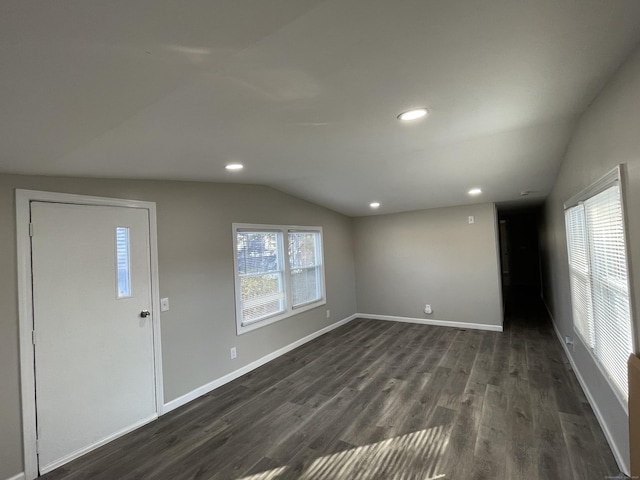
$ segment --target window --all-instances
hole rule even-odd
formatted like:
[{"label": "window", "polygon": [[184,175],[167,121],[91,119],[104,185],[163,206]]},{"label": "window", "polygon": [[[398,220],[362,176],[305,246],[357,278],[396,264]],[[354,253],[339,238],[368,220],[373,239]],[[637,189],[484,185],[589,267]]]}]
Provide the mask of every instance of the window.
[{"label": "window", "polygon": [[291,231],[288,233],[289,243],[289,258],[292,298],[292,307],[295,308],[320,300],[322,296],[321,282],[322,278],[322,273],[320,232],[316,231]]},{"label": "window", "polygon": [[284,280],[284,266],[282,260],[282,253],[283,249],[281,232],[238,231],[236,235],[237,269],[237,274],[242,303],[241,315],[245,324],[251,323],[284,311],[285,307]]},{"label": "window", "polygon": [[131,297],[130,263],[130,254],[129,231],[129,227],[116,227],[116,258],[117,280],[117,299]]},{"label": "window", "polygon": [[237,330],[239,334],[281,320],[290,316],[326,303],[324,284],[324,270],[322,246],[322,229],[318,227],[300,227],[234,224],[233,229],[234,238]]},{"label": "window", "polygon": [[565,217],[574,326],[579,335],[625,404],[627,399],[627,359],[633,350],[624,226],[620,186],[620,175],[618,167],[601,180],[573,198],[565,204]]}]

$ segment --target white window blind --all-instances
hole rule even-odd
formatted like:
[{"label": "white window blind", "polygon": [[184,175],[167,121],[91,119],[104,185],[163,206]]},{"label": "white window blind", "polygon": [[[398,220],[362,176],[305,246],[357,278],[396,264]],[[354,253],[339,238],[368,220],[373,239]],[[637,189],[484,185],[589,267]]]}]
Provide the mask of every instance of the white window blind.
[{"label": "white window blind", "polygon": [[576,330],[603,368],[615,388],[624,400],[628,398],[627,373],[627,360],[632,350],[632,340],[623,216],[619,183],[617,179],[600,191],[566,209],[565,214],[574,324]]},{"label": "white window blind", "polygon": [[566,211],[566,218],[569,261],[569,268],[572,298],[574,326],[587,345],[593,347],[593,323],[590,318],[590,311],[591,299],[589,279],[589,266],[584,208],[582,204]]}]

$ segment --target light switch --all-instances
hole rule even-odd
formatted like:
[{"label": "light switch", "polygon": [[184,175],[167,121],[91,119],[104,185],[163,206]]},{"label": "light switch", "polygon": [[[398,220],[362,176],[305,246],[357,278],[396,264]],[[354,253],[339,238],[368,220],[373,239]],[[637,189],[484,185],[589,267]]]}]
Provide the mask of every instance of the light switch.
[{"label": "light switch", "polygon": [[470,224],[474,224],[474,216],[468,216],[468,223]]},{"label": "light switch", "polygon": [[161,304],[161,311],[168,311],[169,309],[169,299],[167,298],[161,298],[160,302]]}]

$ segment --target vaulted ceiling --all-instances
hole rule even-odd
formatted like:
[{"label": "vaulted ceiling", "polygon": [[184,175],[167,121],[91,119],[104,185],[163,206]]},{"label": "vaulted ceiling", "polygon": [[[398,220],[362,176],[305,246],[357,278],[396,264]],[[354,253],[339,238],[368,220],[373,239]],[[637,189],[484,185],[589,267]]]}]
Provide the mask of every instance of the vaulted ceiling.
[{"label": "vaulted ceiling", "polygon": [[[578,117],[640,41],[640,1],[634,0],[251,0],[167,1],[62,0],[58,1],[4,0],[0,5],[0,172],[32,174],[158,179],[174,179],[265,184],[349,215],[368,215],[370,201],[381,201],[380,213],[480,202],[536,201],[548,193]],[[427,106],[430,116],[406,124],[395,117],[405,109]],[[223,166],[235,160],[246,165],[243,171],[230,174]],[[484,194],[471,199],[466,191],[479,186]],[[523,190],[535,192],[521,198]]]}]

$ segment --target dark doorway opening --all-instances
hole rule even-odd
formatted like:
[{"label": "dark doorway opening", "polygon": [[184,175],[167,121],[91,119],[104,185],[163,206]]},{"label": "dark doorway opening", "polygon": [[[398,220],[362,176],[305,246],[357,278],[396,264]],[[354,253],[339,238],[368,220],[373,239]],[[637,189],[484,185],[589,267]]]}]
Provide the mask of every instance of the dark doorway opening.
[{"label": "dark doorway opening", "polygon": [[505,307],[505,315],[524,315],[531,309],[539,310],[542,286],[541,281],[539,242],[539,229],[542,213],[542,207],[537,207],[498,209],[502,290]]}]

